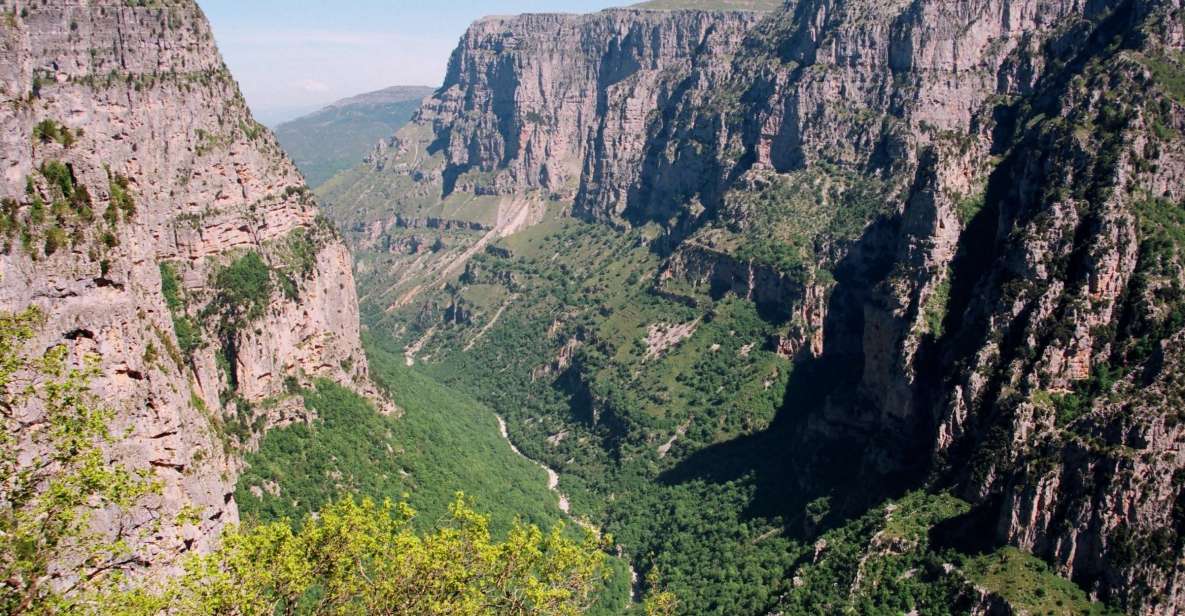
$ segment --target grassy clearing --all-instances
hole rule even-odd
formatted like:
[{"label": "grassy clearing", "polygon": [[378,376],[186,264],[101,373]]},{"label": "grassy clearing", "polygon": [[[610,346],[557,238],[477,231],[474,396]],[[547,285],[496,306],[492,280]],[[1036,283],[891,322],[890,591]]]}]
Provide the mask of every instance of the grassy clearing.
[{"label": "grassy clearing", "polygon": [[1004,598],[1013,608],[1030,614],[1054,616],[1089,615],[1116,615],[1120,613],[1109,609],[1102,604],[1091,601],[1084,591],[1072,582],[1057,575],[1044,561],[1012,547],[1006,547],[996,552],[969,560],[962,566],[969,579],[981,587]]}]

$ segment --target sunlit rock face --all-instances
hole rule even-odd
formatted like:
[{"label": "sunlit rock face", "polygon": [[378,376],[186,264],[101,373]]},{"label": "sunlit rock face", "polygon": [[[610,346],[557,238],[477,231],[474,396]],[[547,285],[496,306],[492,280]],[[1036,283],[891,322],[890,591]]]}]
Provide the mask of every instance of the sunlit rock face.
[{"label": "sunlit rock face", "polygon": [[[233,490],[239,468],[238,453],[269,426],[302,417],[304,406],[286,396],[286,386],[323,376],[368,392],[367,365],[359,343],[357,306],[350,256],[330,225],[322,220],[298,173],[266,129],[253,120],[217,49],[207,21],[194,2],[180,0],[135,7],[122,0],[33,2],[0,22],[0,188],[9,229],[0,261],[0,310],[39,306],[47,319],[30,352],[65,343],[77,360],[90,353],[99,356],[102,373],[93,388],[116,412],[111,457],[135,468],[154,468],[164,490],[131,515],[131,524],[165,523],[137,550],[141,568],[168,571],[187,551],[208,549],[224,525],[238,520]],[[260,310],[236,328],[219,328],[219,272],[251,252],[259,255],[272,290],[260,296]],[[198,340],[190,349],[179,344],[174,320],[185,317],[196,325]],[[180,305],[170,308],[161,287],[164,269],[175,278]],[[199,515],[197,524],[175,524],[176,514],[191,505]],[[106,531],[128,521],[101,516]]]}]

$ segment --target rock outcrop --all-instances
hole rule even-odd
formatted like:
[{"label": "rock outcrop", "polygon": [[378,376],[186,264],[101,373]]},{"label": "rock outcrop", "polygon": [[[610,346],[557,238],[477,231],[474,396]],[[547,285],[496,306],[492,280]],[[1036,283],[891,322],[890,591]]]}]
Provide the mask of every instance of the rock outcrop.
[{"label": "rock outcrop", "polygon": [[[186,551],[207,549],[223,527],[239,517],[233,498],[239,451],[271,423],[304,411],[298,401],[283,401],[292,386],[322,376],[369,391],[349,253],[317,210],[301,178],[268,131],[254,121],[219,53],[204,15],[193,1],[150,2],[51,0],[6,8],[0,22],[0,140],[0,195],[3,199],[3,250],[0,256],[0,310],[39,306],[47,318],[30,352],[66,344],[74,357],[97,354],[103,371],[93,390],[117,412],[113,434],[128,434],[114,445],[111,456],[135,468],[155,468],[164,491],[133,516],[140,524],[159,518],[167,523],[136,550],[141,567],[167,571]],[[196,507],[199,523],[173,524],[179,511]]]}]

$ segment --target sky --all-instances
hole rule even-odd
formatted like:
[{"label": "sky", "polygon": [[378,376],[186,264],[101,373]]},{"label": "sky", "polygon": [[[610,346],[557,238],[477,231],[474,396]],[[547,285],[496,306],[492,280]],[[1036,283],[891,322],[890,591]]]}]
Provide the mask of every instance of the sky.
[{"label": "sky", "polygon": [[632,0],[197,0],[212,24],[219,48],[258,120],[272,126],[318,109],[341,98],[396,85],[439,85],[443,80],[449,56],[469,24],[482,16],[540,12],[590,12],[613,6],[632,4]]}]

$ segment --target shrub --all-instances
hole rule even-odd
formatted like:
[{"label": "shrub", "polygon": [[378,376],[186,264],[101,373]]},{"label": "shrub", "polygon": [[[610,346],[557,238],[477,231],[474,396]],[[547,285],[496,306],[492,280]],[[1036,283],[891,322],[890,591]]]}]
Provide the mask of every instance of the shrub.
[{"label": "shrub", "polygon": [[272,296],[273,286],[270,269],[257,252],[252,251],[239,258],[218,272],[215,279],[216,296],[207,309],[221,315],[224,334],[236,330],[244,324],[260,318]]},{"label": "shrub", "polygon": [[130,219],[136,214],[136,206],[134,198],[130,195],[128,178],[117,173],[109,176],[110,205],[109,212],[113,210],[122,211],[126,219]]},{"label": "shrub", "polygon": [[62,125],[51,119],[45,119],[38,123],[33,130],[33,138],[34,142],[45,143],[56,142],[66,147],[72,147],[76,140],[75,136],[66,126]]},{"label": "shrub", "polygon": [[57,187],[60,191],[63,197],[70,198],[74,191],[74,180],[73,173],[67,165],[59,161],[47,161],[42,164],[40,171],[42,175],[48,180],[51,185]]},{"label": "shrub", "polygon": [[52,255],[62,248],[65,247],[68,241],[68,237],[64,229],[55,225],[49,229],[46,233],[44,248],[44,253],[48,256]]},{"label": "shrub", "polygon": [[179,279],[173,265],[167,262],[160,265],[162,292],[171,315],[175,333],[181,353],[186,357],[190,357],[195,350],[201,346],[201,334],[200,329],[193,319],[186,314],[186,308]]}]

